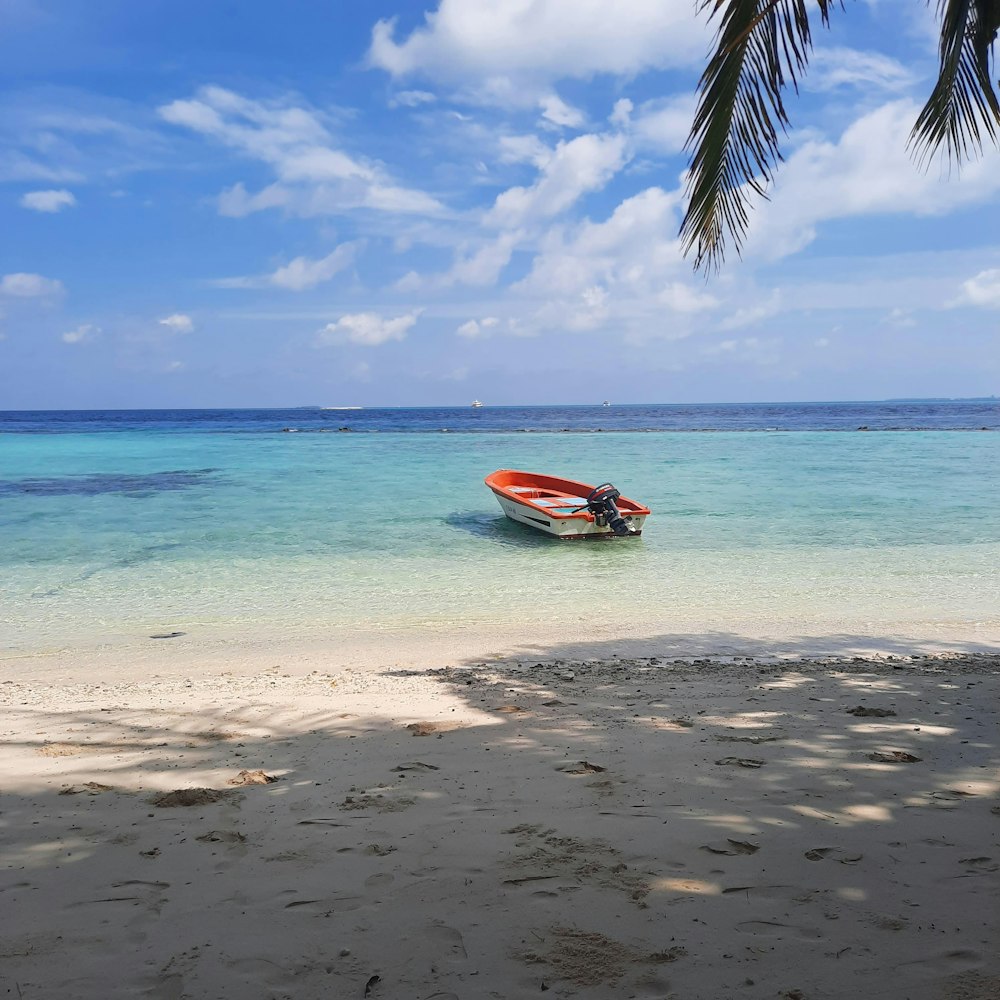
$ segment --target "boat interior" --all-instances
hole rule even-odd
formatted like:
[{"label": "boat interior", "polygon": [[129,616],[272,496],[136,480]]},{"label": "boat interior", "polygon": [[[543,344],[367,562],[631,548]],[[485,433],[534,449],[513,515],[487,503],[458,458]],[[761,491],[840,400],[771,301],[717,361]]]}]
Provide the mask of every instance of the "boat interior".
[{"label": "boat interior", "polygon": [[[584,483],[552,476],[524,472],[516,470],[499,470],[486,478],[486,484],[499,496],[505,495],[510,499],[549,513],[557,517],[578,517],[590,520],[595,516],[588,508],[588,494],[596,488]],[[623,514],[647,515],[650,511],[642,504],[619,495],[616,499],[616,505]]]},{"label": "boat interior", "polygon": [[587,498],[565,494],[557,491],[526,486],[513,486],[508,488],[510,492],[530,501],[534,504],[557,513],[570,513],[587,508]]}]

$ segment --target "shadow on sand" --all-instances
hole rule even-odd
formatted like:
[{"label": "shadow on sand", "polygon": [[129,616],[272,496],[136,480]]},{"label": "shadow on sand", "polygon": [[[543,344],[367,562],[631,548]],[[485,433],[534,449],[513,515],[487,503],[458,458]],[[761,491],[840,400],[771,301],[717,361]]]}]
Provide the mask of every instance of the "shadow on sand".
[{"label": "shadow on sand", "polygon": [[[909,657],[902,639],[891,660],[757,664],[754,641],[719,633],[670,638],[691,648],[739,650],[737,664],[608,654],[619,642],[518,649],[510,660],[427,670],[229,678],[81,690],[72,710],[51,710],[41,689],[9,685],[5,750],[19,777],[3,794],[3,909],[9,917],[0,986],[25,1000],[41,997],[529,997],[548,990],[559,997],[935,998],[1000,996],[997,938],[998,656]],[[182,808],[157,808],[151,792],[188,787],[219,793]],[[229,786],[246,769],[281,778],[270,785]],[[865,637],[841,635],[845,648]]]}]

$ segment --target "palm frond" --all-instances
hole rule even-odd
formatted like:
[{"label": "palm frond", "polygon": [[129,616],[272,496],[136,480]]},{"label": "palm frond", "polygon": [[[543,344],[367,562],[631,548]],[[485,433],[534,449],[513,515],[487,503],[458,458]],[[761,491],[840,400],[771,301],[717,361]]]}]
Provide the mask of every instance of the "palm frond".
[{"label": "palm frond", "polygon": [[[785,132],[789,124],[782,94],[790,84],[796,91],[813,43],[806,0],[703,0],[701,10],[711,8],[711,17],[721,15],[716,49],[699,82],[699,102],[686,148],[692,150],[688,186],[688,208],[679,231],[685,256],[695,248],[695,267],[717,269],[723,260],[727,235],[739,253],[748,228],[748,209],[754,196],[766,196],[766,186],[780,157],[778,128]],[[828,23],[832,0],[815,0],[824,26]]]},{"label": "palm frond", "polygon": [[1000,110],[990,71],[992,50],[1000,24],[1000,0],[939,0],[941,24],[939,78],[910,135],[910,145],[924,163],[943,146],[949,161],[960,163],[981,151],[984,134],[996,143],[1000,129]]}]

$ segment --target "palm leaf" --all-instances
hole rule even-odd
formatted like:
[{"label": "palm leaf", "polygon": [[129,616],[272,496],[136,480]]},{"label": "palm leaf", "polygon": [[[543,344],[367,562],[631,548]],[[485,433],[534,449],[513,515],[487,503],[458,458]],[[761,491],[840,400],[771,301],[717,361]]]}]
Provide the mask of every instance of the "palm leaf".
[{"label": "palm leaf", "polygon": [[[702,9],[712,8],[711,16],[721,15],[716,49],[699,82],[699,102],[686,147],[692,151],[688,185],[688,208],[679,231],[685,255],[695,248],[695,267],[717,269],[723,259],[727,234],[739,253],[747,232],[749,203],[755,195],[766,197],[765,188],[777,163],[782,159],[778,143],[778,128],[785,132],[789,123],[782,96],[788,84],[798,90],[798,78],[804,72],[812,45],[806,0],[703,0]],[[816,0],[822,22],[828,25],[831,0]]]},{"label": "palm leaf", "polygon": [[1000,126],[1000,109],[990,72],[992,48],[1000,28],[1000,0],[939,0],[941,25],[939,78],[911,133],[910,145],[925,162],[943,146],[949,160],[958,163],[981,151],[984,133],[996,143]]}]

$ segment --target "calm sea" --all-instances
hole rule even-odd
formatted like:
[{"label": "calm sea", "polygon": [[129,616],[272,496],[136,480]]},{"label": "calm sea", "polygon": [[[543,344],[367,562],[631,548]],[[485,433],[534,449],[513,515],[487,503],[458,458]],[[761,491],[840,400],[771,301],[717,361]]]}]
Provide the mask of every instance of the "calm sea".
[{"label": "calm sea", "polygon": [[[1000,400],[698,406],[494,407],[448,409],[0,412],[0,647],[13,653],[167,630],[263,630],[272,635],[325,634],[347,629],[556,628],[665,634],[936,637],[946,646],[957,637],[1000,633]],[[482,477],[500,467],[550,472],[593,483],[609,480],[654,510],[641,539],[591,544],[558,543],[505,520]]]}]

